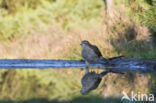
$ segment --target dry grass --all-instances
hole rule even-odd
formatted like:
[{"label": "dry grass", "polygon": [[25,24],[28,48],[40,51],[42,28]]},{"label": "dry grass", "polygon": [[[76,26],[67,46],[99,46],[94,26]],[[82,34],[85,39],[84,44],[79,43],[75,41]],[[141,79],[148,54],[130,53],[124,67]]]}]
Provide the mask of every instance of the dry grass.
[{"label": "dry grass", "polygon": [[[122,53],[117,52],[116,48],[113,43],[117,43],[116,46],[121,46],[122,43],[127,44],[138,41],[150,42],[150,34],[147,27],[145,27],[135,23],[124,11],[126,7],[125,8],[123,5],[115,7],[120,11],[116,12],[115,13],[115,17],[113,18],[109,18],[104,8],[101,9],[101,24],[97,25],[94,26],[88,29],[84,28],[73,27],[72,29],[66,30],[63,29],[63,22],[56,22],[47,26],[46,30],[31,30],[30,34],[28,35],[24,35],[20,38],[17,38],[6,44],[1,42],[0,49],[1,58],[49,58],[49,59],[53,58],[57,59],[61,57],[66,58],[70,57],[71,53],[75,58],[80,59],[80,50],[81,52],[80,45],[79,45],[82,40],[88,40],[92,43],[98,46],[102,52],[103,56],[106,57],[121,55]],[[28,28],[26,29],[30,29],[32,28]]]}]

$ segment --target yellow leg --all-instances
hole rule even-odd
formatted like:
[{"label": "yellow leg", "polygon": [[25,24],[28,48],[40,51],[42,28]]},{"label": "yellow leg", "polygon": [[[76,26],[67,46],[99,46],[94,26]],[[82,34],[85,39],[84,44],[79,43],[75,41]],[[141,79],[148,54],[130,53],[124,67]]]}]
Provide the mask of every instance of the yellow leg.
[{"label": "yellow leg", "polygon": [[85,64],[86,62],[86,68],[85,66],[86,72],[86,74],[89,73],[89,64],[86,60]]}]

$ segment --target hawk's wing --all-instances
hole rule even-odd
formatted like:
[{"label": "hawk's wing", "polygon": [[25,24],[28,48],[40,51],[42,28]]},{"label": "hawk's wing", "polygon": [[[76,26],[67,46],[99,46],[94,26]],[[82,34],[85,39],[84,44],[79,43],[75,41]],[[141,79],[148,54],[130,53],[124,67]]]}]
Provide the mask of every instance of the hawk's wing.
[{"label": "hawk's wing", "polygon": [[93,50],[98,56],[99,57],[103,56],[102,55],[99,49],[94,45],[91,46],[91,47]]}]

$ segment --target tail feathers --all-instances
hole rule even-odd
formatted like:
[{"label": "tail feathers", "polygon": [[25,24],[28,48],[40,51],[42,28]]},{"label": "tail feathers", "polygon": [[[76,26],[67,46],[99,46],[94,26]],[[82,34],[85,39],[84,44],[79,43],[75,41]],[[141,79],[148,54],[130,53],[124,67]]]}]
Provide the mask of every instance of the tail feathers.
[{"label": "tail feathers", "polygon": [[107,61],[107,59],[101,56],[100,59],[102,61]]},{"label": "tail feathers", "polygon": [[118,56],[110,58],[107,59],[101,56],[100,59],[102,61],[107,61],[115,59],[118,59],[124,57],[123,55],[119,56]]},{"label": "tail feathers", "polygon": [[101,63],[108,63],[110,61],[108,59],[104,58],[101,56],[100,59]]},{"label": "tail feathers", "polygon": [[117,56],[115,57],[110,58],[107,60],[111,60],[121,58],[125,56]]},{"label": "tail feathers", "polygon": [[104,71],[99,74],[99,75],[101,78],[106,75],[106,74],[110,72],[111,71]]}]

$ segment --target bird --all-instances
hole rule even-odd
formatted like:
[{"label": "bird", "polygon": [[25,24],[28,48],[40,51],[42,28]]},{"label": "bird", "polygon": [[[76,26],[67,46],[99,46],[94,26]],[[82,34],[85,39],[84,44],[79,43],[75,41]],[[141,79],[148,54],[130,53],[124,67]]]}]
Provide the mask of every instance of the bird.
[{"label": "bird", "polygon": [[90,72],[89,71],[89,64],[92,64],[99,63],[100,60],[108,60],[104,58],[103,57],[100,51],[96,45],[92,45],[89,41],[85,40],[81,41],[81,44],[80,44],[82,48],[81,55],[85,61],[86,67],[86,73]]},{"label": "bird", "polygon": [[99,85],[101,81],[103,76],[104,76],[111,71],[104,71],[99,74],[93,71],[94,72],[89,72],[84,75],[81,80],[82,88],[80,92],[81,92],[81,94],[85,95],[89,93],[91,91],[97,88]]},{"label": "bird", "polygon": [[81,80],[82,88],[80,92],[82,92],[80,93],[84,95],[87,94],[91,91],[97,88],[100,83],[102,79],[99,75],[100,74],[98,74],[94,72],[89,72],[87,73],[83,76]]}]

